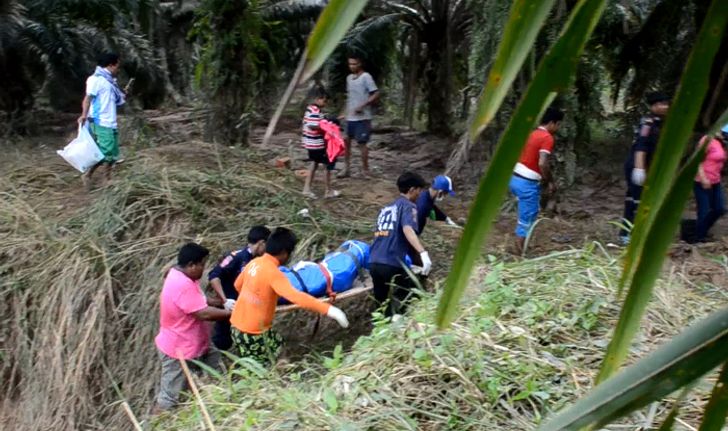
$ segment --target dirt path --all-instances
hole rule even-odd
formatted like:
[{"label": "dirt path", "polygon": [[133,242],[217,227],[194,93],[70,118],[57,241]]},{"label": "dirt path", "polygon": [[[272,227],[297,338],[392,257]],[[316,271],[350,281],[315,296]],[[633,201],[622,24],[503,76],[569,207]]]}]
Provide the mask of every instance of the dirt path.
[{"label": "dirt path", "polygon": [[[321,206],[337,215],[344,216],[354,213],[358,216],[375,218],[378,208],[392,201],[397,195],[394,181],[403,170],[414,170],[428,179],[442,172],[453,142],[400,128],[375,126],[370,147],[370,162],[374,178],[361,178],[359,155],[356,149],[352,160],[353,177],[345,179],[335,179],[334,186],[343,193],[337,200],[320,200],[312,204]],[[529,245],[528,256],[533,257],[598,241],[604,244],[616,241],[616,223],[621,215],[624,191],[620,165],[615,165],[611,170],[609,166],[599,166],[602,172],[615,171],[615,175],[582,175],[574,186],[560,189],[553,210],[543,213]],[[0,164],[3,175],[27,175],[33,180],[29,184],[53,211],[72,210],[87,203],[89,197],[75,188],[75,178],[53,151],[74,135],[74,114],[39,113],[38,118],[44,125],[42,134],[21,140],[23,144],[10,146]],[[203,118],[199,110],[184,109],[173,112],[161,111],[147,111],[122,118],[122,153],[131,155],[146,148],[189,143],[202,139]],[[716,242],[695,247],[676,243],[671,255],[675,264],[696,266],[695,272],[708,282],[725,280],[726,266],[722,261],[728,249],[728,217],[717,222],[713,230]],[[262,147],[263,125],[256,126],[251,133],[251,147],[267,161],[289,156],[292,171],[305,170],[307,154],[300,146],[299,119],[285,116],[269,146]],[[484,252],[496,255],[507,255],[512,249],[516,202],[511,196],[505,200]],[[474,177],[455,184],[457,195],[446,199],[442,207],[454,220],[465,221],[469,214],[469,206],[475,194],[478,179]],[[449,228],[440,223],[430,223],[427,230],[435,230],[441,240],[450,243],[436,258],[437,266],[445,273],[461,231]],[[36,159],[36,167],[32,173],[13,171],[13,161],[19,158]],[[63,175],[69,188],[61,190],[44,187],[44,179]],[[322,194],[322,176],[318,175],[314,188]],[[692,200],[685,213],[685,217],[695,217]],[[425,231],[424,242],[432,239]],[[301,188],[303,178],[299,176]]]},{"label": "dirt path", "polygon": [[[595,241],[605,245],[617,242],[618,223],[623,211],[624,189],[621,164],[617,162],[612,166],[598,166],[601,173],[583,174],[573,186],[561,188],[548,211],[544,211],[534,230],[527,252],[528,257],[535,257],[553,252],[579,247]],[[396,198],[395,179],[403,170],[414,170],[429,179],[443,171],[452,143],[426,134],[390,127],[383,127],[373,130],[370,155],[374,178],[367,180],[358,175],[360,163],[356,151],[352,160],[354,174],[351,179],[335,180],[335,187],[342,192],[342,198],[334,204],[324,203],[331,211],[348,211],[348,201],[360,201],[379,208]],[[728,218],[723,218],[711,229],[715,241],[709,244],[689,245],[676,241],[670,253],[671,263],[679,267],[683,273],[692,275],[690,283],[728,284]],[[306,154],[299,144],[298,123],[293,119],[287,119],[266,149],[261,146],[262,128],[254,130],[252,146],[270,158],[291,157],[293,170],[304,169]],[[491,231],[484,253],[510,257],[514,236],[513,231],[516,221],[516,200],[510,196],[504,201],[501,213]],[[469,208],[477,189],[478,177],[455,185],[457,196],[447,198],[441,206],[455,220],[462,222],[469,216]],[[451,243],[451,252],[437,254],[436,263],[446,262],[440,268],[445,275],[461,232],[447,227],[440,223],[430,223],[427,230],[435,229],[440,237]],[[685,211],[684,218],[695,218],[694,203],[691,198]],[[615,254],[621,253],[622,248],[611,248]],[[376,209],[372,207],[371,218],[376,217]],[[427,243],[430,238],[426,231],[423,239]],[[321,176],[317,187],[322,188]]]}]

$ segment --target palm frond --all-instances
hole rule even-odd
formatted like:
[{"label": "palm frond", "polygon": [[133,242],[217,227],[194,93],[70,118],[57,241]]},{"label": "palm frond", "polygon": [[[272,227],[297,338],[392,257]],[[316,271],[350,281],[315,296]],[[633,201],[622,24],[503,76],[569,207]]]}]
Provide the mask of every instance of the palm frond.
[{"label": "palm frond", "polygon": [[344,39],[340,43],[351,50],[365,52],[366,50],[365,45],[376,35],[389,31],[392,27],[403,15],[399,13],[392,13],[384,15],[374,16],[366,19],[354,26]]},{"label": "palm frond", "polygon": [[276,1],[262,8],[261,12],[264,19],[269,20],[296,21],[307,20],[315,21],[318,16],[328,2],[325,0],[286,0],[282,1]]},{"label": "palm frond", "polygon": [[366,18],[353,27],[341,42],[338,48],[327,63],[326,71],[330,87],[336,92],[340,92],[344,90],[346,77],[349,72],[346,64],[348,55],[356,55],[364,61],[367,70],[377,81],[388,70],[390,58],[395,46],[395,40],[392,33],[401,16],[397,13],[378,15]]}]

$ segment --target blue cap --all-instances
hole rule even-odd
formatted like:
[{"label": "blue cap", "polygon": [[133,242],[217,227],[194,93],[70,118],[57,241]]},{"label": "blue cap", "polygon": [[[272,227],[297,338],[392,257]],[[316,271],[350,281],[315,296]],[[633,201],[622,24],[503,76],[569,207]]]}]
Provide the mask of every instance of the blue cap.
[{"label": "blue cap", "polygon": [[728,134],[728,124],[727,124],[722,127],[721,132],[726,133]]},{"label": "blue cap", "polygon": [[455,195],[453,190],[452,181],[449,176],[442,175],[438,175],[432,183],[432,188],[439,191],[443,191],[448,193],[451,195]]}]

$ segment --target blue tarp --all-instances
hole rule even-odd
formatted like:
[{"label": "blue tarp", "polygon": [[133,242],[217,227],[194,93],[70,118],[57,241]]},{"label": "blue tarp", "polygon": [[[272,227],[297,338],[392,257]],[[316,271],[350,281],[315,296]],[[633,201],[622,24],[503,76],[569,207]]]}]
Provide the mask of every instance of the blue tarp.
[{"label": "blue tarp", "polygon": [[[325,256],[321,263],[309,262],[301,262],[294,266],[295,269],[284,267],[280,268],[296,289],[317,297],[322,297],[326,295],[327,278],[323,271],[329,271],[333,291],[339,293],[351,289],[360,269],[368,269],[370,249],[368,244],[360,241],[352,240],[342,244],[338,250]],[[282,297],[280,303],[287,303]]]}]

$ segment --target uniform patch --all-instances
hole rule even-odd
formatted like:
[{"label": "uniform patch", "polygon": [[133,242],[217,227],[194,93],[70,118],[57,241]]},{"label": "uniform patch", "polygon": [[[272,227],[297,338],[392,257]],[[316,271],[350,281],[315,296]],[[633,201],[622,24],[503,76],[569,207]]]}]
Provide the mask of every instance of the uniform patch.
[{"label": "uniform patch", "polygon": [[234,258],[230,255],[228,255],[228,256],[224,258],[222,262],[220,263],[220,267],[223,268],[227,267],[231,262],[233,259]]},{"label": "uniform patch", "polygon": [[643,124],[640,129],[640,136],[644,137],[648,137],[650,134],[651,130],[651,126],[646,124]]}]

